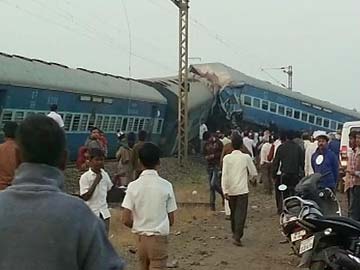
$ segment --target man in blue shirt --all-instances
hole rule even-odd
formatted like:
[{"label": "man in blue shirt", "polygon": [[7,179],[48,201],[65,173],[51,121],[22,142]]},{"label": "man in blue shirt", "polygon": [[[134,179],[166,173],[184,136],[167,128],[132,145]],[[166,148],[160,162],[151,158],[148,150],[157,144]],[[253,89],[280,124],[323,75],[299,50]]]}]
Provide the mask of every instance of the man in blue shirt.
[{"label": "man in blue shirt", "polygon": [[337,157],[335,153],[329,149],[328,144],[329,138],[325,132],[319,132],[319,133],[316,139],[318,142],[318,147],[316,151],[312,157],[312,166],[315,173],[319,173],[324,176],[321,182],[321,186],[325,188],[330,188],[335,190],[337,183],[338,176],[339,170],[339,162]]}]

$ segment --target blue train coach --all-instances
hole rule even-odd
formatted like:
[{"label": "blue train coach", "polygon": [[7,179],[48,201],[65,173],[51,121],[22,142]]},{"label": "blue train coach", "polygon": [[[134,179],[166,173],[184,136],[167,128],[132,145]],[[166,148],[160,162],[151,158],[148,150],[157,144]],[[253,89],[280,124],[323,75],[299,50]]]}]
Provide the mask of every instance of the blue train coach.
[{"label": "blue train coach", "polygon": [[156,90],[137,81],[121,77],[82,69],[71,69],[66,66],[18,56],[0,53],[0,106],[1,110],[0,125],[3,126],[5,122],[10,121],[20,122],[26,117],[32,114],[48,114],[50,104],[57,104],[64,121],[71,161],[76,158],[78,149],[85,141],[89,134],[89,128],[95,126],[104,131],[109,141],[109,156],[113,158],[117,145],[116,131],[120,130],[127,133],[142,130],[148,131],[151,140],[158,143],[162,132],[167,106],[167,100]]},{"label": "blue train coach", "polygon": [[251,124],[261,127],[276,127],[281,130],[307,131],[324,130],[329,132],[341,130],[345,122],[360,120],[360,113],[356,111],[347,109],[309,96],[274,85],[268,82],[257,79],[246,75],[222,64],[205,64],[192,67],[201,75],[209,80],[217,90],[218,104],[228,120],[241,123],[238,125]]}]

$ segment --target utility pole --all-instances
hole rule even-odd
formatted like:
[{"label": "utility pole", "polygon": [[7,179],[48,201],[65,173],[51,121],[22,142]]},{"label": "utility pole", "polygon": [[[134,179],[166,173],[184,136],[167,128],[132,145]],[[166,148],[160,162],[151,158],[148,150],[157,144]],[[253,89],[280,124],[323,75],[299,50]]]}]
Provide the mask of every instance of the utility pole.
[{"label": "utility pole", "polygon": [[293,87],[293,67],[294,66],[290,65],[287,67],[281,67],[282,71],[288,75],[288,89],[292,91]]},{"label": "utility pole", "polygon": [[[293,87],[293,67],[294,66],[290,65],[286,67],[275,68],[271,67],[272,68],[261,68],[261,72],[262,71],[265,73],[275,81],[281,85],[281,86],[286,88],[292,91]],[[288,84],[287,86],[282,83],[274,77],[269,73],[268,74],[267,70],[281,70],[285,73],[287,74],[288,78]]]},{"label": "utility pole", "polygon": [[179,9],[179,73],[178,84],[179,88],[178,93],[178,160],[180,165],[183,165],[184,161],[187,160],[188,154],[188,94],[189,90],[188,75],[189,68],[188,67],[188,36],[189,22],[188,24],[189,16],[189,0],[171,0]]}]

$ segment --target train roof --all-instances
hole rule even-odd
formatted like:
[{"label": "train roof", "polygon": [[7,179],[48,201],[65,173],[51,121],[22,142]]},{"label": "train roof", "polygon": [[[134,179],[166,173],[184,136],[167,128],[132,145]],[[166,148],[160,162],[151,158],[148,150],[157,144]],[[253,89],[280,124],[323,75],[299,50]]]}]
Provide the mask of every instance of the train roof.
[{"label": "train roof", "polygon": [[92,71],[81,68],[74,69],[57,63],[47,62],[41,60],[28,58],[16,55],[9,55],[4,53],[0,53],[0,84],[19,86],[70,92],[117,98],[130,98],[136,100],[146,101],[167,104],[166,98],[153,88],[145,85],[133,79],[126,78],[109,74]]},{"label": "train roof", "polygon": [[[189,94],[188,105],[190,109],[199,106],[203,105],[205,103],[214,99],[214,95],[210,89],[210,87],[205,83],[204,83],[203,79],[194,74],[190,73],[189,75],[190,89]],[[177,96],[178,96],[178,77],[167,77],[163,78],[156,78],[140,80],[144,82],[155,83],[167,89]]]},{"label": "train roof", "polygon": [[191,70],[199,75],[207,78],[214,84],[218,86],[220,90],[227,86],[244,84],[252,86],[279,94],[299,100],[303,102],[322,107],[360,119],[360,113],[355,111],[344,108],[326,101],[323,101],[303,94],[299,92],[289,90],[272,84],[266,81],[261,80],[247,75],[241,72],[223,64],[219,63],[211,63],[205,64],[192,65]]}]

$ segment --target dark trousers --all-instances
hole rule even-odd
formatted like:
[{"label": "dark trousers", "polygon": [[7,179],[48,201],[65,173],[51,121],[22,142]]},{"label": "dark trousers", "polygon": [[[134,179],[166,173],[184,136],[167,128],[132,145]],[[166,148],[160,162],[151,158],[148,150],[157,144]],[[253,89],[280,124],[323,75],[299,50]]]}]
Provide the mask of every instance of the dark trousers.
[{"label": "dark trousers", "polygon": [[233,235],[233,239],[236,241],[240,241],[242,237],[243,237],[245,224],[247,216],[248,202],[248,194],[244,194],[244,195],[233,196],[229,196],[229,204],[231,211],[231,226]]},{"label": "dark trousers", "polygon": [[351,218],[357,221],[360,221],[360,186],[355,186],[352,188],[351,197],[351,201],[350,205],[351,213]]},{"label": "dark trousers", "polygon": [[299,176],[295,174],[282,174],[281,179],[281,183],[287,185],[287,190],[283,192],[284,199],[295,195],[295,188],[296,186],[299,182]]},{"label": "dark trousers", "polygon": [[[283,200],[291,196],[295,196],[295,188],[299,181],[299,177],[298,175],[288,174],[284,174],[275,177],[275,190],[276,202],[278,214],[282,213],[283,207]],[[288,185],[287,186],[287,190],[283,192],[279,191],[278,187],[282,184]]]},{"label": "dark trousers", "polygon": [[222,198],[223,201],[224,199],[224,197],[221,186],[221,180],[219,176],[219,169],[215,167],[211,167],[213,168],[208,168],[209,181],[210,191],[210,205],[212,209],[215,209],[216,196],[216,192],[219,193]]},{"label": "dark trousers", "polygon": [[280,214],[282,212],[283,208],[283,197],[282,192],[278,191],[280,190],[278,189],[281,184],[281,176],[279,175],[278,174],[274,180],[275,196],[276,201],[277,213]]}]

